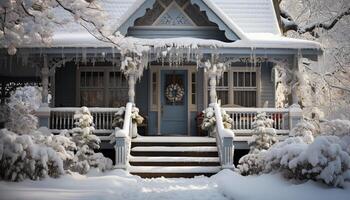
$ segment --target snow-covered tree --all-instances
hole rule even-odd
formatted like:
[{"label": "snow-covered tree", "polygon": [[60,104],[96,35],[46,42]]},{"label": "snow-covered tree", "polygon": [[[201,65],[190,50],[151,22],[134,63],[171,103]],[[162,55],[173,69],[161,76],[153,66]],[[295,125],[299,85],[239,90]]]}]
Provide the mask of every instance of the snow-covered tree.
[{"label": "snow-covered tree", "polygon": [[[71,22],[77,22],[92,34],[97,37],[106,36],[110,36],[110,30],[106,24],[106,15],[102,10],[100,4],[100,0],[17,0],[4,0],[0,2],[0,45],[8,49],[8,54],[13,55],[17,52],[16,47],[28,43],[38,42],[49,46],[51,43],[54,28],[57,26],[61,26]],[[68,13],[67,17],[62,18],[55,13],[60,10],[64,10],[64,12]]]},{"label": "snow-covered tree", "polygon": [[37,118],[34,114],[35,110],[39,108],[41,100],[41,93],[40,88],[31,86],[27,86],[23,87],[18,87],[10,97],[6,105],[9,111],[8,116],[7,122],[4,126],[8,129],[19,134],[28,134],[37,129],[38,122]]},{"label": "snow-covered tree", "polygon": [[252,124],[253,132],[252,138],[247,142],[250,148],[250,152],[246,155],[242,157],[239,161],[238,169],[242,175],[246,175],[257,174],[262,172],[264,168],[264,161],[263,159],[265,151],[278,141],[275,129],[273,127],[273,120],[267,117],[266,112],[259,112],[255,118],[255,120]]},{"label": "snow-covered tree", "polygon": [[75,171],[81,174],[85,174],[89,171],[90,167],[94,167],[98,168],[103,171],[107,169],[112,169],[112,162],[110,159],[106,158],[100,153],[95,153],[94,150],[100,149],[100,140],[97,136],[93,134],[94,127],[93,126],[93,118],[90,112],[87,107],[83,107],[76,112],[74,116],[76,128],[73,129],[72,139],[77,146],[77,151],[73,160],[73,162],[69,168],[73,171]]},{"label": "snow-covered tree", "polygon": [[294,72],[287,69],[280,69],[279,77],[281,77],[287,73],[282,80],[282,87],[278,89],[278,93],[290,93],[290,87],[297,88],[299,100],[299,104],[304,108],[306,117],[314,107],[317,107],[326,114],[326,117],[337,117],[338,113],[343,113],[347,116],[343,110],[348,107],[350,96],[350,61],[349,57],[350,49],[350,38],[349,34],[350,28],[350,1],[346,0],[333,1],[323,0],[277,0],[280,6],[281,20],[285,35],[290,37],[314,40],[320,42],[323,47],[324,55],[320,59],[319,64],[303,59],[299,64],[299,72]]},{"label": "snow-covered tree", "polygon": [[273,127],[273,123],[274,121],[272,119],[268,118],[265,112],[258,112],[258,113],[255,119],[252,124],[253,132],[252,138],[251,139],[248,144],[249,144],[252,153],[255,150],[264,150],[268,149],[274,144],[278,141],[276,131]]}]

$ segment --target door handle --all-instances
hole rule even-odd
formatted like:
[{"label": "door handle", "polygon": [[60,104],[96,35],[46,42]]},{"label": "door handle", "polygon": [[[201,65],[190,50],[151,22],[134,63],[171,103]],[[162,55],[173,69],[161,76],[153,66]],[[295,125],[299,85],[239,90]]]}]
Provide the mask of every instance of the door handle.
[{"label": "door handle", "polygon": [[163,115],[164,111],[164,107],[165,106],[161,105],[161,115]]}]

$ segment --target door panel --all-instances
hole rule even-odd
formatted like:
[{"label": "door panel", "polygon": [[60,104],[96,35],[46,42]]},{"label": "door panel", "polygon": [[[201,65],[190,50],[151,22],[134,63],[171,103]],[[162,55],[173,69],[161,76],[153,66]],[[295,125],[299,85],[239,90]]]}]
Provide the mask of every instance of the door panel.
[{"label": "door panel", "polygon": [[161,108],[160,112],[161,120],[161,131],[160,131],[162,135],[187,135],[187,110],[188,106],[187,89],[187,71],[183,70],[161,70],[161,90],[160,94],[161,96]]}]

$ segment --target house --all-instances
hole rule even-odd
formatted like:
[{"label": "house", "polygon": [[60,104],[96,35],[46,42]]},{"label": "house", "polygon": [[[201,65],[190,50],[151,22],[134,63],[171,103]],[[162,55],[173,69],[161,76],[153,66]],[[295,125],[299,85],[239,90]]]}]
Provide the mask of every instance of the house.
[{"label": "house", "polygon": [[[127,168],[132,172],[146,176],[153,173],[176,175],[180,173],[195,174],[212,174],[223,168],[233,168],[233,150],[238,154],[248,149],[247,140],[251,133],[251,124],[258,111],[265,111],[274,121],[274,126],[281,137],[288,135],[289,131],[301,117],[301,112],[299,107],[276,108],[276,66],[297,72],[300,59],[304,57],[314,60],[322,53],[320,45],[316,42],[284,37],[282,33],[276,7],[273,0],[104,0],[103,7],[107,12],[110,26],[125,36],[125,40],[132,41],[149,48],[140,54],[122,53],[113,44],[96,39],[78,24],[72,23],[56,28],[51,47],[46,47],[39,44],[29,44],[20,48],[16,56],[9,56],[2,52],[1,61],[2,97],[6,88],[26,82],[40,82],[43,88],[43,104],[37,113],[41,126],[47,126],[55,132],[74,127],[73,113],[82,106],[88,106],[94,117],[96,129],[95,134],[99,135],[104,142],[102,146],[106,152],[115,150],[115,160],[117,168]],[[216,120],[216,138],[205,137],[198,127],[199,115],[208,106],[214,108]],[[128,140],[133,128],[130,115],[134,106],[138,107],[141,115],[146,118],[145,122],[137,127],[139,134],[144,136]],[[123,129],[117,130],[112,129],[112,118],[120,106],[126,106]],[[220,107],[233,118],[232,131],[223,127]],[[57,10],[56,14],[61,17],[70,17],[62,10]],[[113,133],[113,146],[108,143],[110,133]],[[48,105],[48,93],[53,97]],[[130,66],[136,64],[136,69]],[[293,97],[291,103],[296,103]]]}]

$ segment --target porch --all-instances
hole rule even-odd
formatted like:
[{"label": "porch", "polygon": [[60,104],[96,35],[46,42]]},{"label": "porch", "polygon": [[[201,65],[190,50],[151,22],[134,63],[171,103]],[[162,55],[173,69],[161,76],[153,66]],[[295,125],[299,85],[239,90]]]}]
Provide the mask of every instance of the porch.
[{"label": "porch", "polygon": [[[293,116],[300,115],[301,113],[293,107],[287,108],[253,108],[225,107],[224,110],[233,120],[232,129],[235,134],[234,145],[239,149],[248,149],[247,142],[252,135],[252,123],[258,112],[265,112],[269,118],[274,120],[273,126],[276,130],[276,132],[281,139],[288,137],[289,132],[293,128],[292,124]],[[103,108],[93,107],[89,109],[93,118],[95,128],[94,133],[100,137],[101,141],[108,142],[110,139],[110,135],[114,130],[112,126],[112,123],[114,115],[118,110],[118,108]],[[52,130],[53,133],[59,133],[65,129],[70,130],[75,127],[74,122],[75,122],[73,117],[75,112],[81,108],[76,107],[58,107],[54,108],[50,108],[49,113],[48,128]],[[142,135],[146,137],[150,135]]]}]

